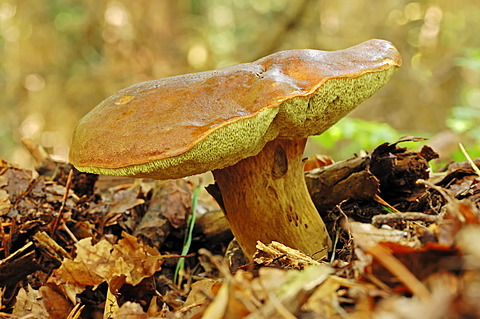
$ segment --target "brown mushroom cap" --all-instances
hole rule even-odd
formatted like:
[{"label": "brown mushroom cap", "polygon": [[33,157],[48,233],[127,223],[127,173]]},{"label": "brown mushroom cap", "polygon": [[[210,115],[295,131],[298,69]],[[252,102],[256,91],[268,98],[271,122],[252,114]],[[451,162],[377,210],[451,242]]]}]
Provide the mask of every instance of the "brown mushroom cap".
[{"label": "brown mushroom cap", "polygon": [[371,40],[340,51],[298,50],[283,51],[265,57],[254,62],[236,65],[217,70],[177,76],[140,83],[119,91],[102,102],[82,119],[75,130],[69,160],[82,171],[111,175],[122,175],[163,179],[183,177],[229,166],[244,158],[256,155],[266,143],[278,137],[285,138],[305,137],[322,133],[385,84],[401,62],[400,55],[390,42],[380,40]]}]

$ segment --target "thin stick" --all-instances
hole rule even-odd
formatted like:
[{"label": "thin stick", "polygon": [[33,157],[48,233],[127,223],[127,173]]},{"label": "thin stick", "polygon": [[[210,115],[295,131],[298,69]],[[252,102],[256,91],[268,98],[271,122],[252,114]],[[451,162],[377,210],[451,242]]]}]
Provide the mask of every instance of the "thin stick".
[{"label": "thin stick", "polygon": [[73,176],[73,170],[71,169],[69,173],[66,185],[66,189],[63,198],[62,203],[60,208],[56,219],[52,227],[51,233],[53,237],[60,223],[60,221],[63,215],[63,211],[68,197],[69,191],[71,187]]},{"label": "thin stick", "polygon": [[477,166],[473,161],[465,149],[462,143],[459,143],[459,146],[462,152],[467,159],[472,168],[479,177],[480,175],[480,170]]},{"label": "thin stick", "polygon": [[377,215],[372,218],[372,224],[377,227],[379,227],[384,224],[388,224],[387,225],[401,222],[410,221],[423,221],[427,223],[433,223],[438,222],[442,219],[436,215],[429,215],[424,213],[414,212],[404,212],[402,213],[391,213],[387,214]]},{"label": "thin stick", "polygon": [[379,195],[375,195],[374,198],[374,200],[390,209],[395,213],[400,213],[400,211],[395,208],[389,204],[389,203],[382,199]]}]

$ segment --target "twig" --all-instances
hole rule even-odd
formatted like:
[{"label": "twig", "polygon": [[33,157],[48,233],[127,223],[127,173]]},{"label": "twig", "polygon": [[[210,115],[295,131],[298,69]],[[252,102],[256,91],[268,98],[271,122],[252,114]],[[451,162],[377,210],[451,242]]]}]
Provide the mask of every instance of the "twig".
[{"label": "twig", "polygon": [[62,227],[62,228],[71,238],[75,243],[78,243],[78,239],[76,237],[72,232],[67,226],[68,225],[63,224]]},{"label": "twig", "polygon": [[61,219],[62,219],[64,207],[65,207],[69,192],[69,191],[71,187],[73,176],[73,170],[71,169],[69,173],[66,185],[66,187],[61,206],[58,213],[57,217],[52,227],[51,232],[52,237],[54,236],[57,229],[59,225]]},{"label": "twig", "polygon": [[6,264],[9,261],[18,257],[23,253],[29,249],[33,246],[33,242],[29,242],[22,247],[14,252],[4,259],[3,258],[0,262],[0,265]]},{"label": "twig", "polygon": [[479,177],[480,175],[480,170],[477,166],[473,161],[465,149],[462,143],[459,143],[459,146],[462,152],[467,159],[472,168]]},{"label": "twig", "polygon": [[434,223],[440,221],[441,219],[439,216],[416,212],[406,212],[402,213],[393,213],[378,215],[374,216],[372,220],[372,224],[377,227],[378,227],[384,224],[388,225],[406,221],[423,221],[427,223]]},{"label": "twig", "polygon": [[375,195],[374,198],[375,201],[388,208],[394,212],[394,213],[398,213],[401,211],[399,211],[384,200],[378,195]]}]

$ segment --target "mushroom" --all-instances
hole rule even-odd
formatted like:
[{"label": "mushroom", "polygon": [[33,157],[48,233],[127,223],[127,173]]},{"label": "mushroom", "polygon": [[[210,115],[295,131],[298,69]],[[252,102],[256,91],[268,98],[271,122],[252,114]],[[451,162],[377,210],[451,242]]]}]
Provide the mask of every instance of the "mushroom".
[{"label": "mushroom", "polygon": [[81,119],[74,133],[70,154],[70,162],[81,171],[109,175],[171,179],[212,171],[221,193],[224,211],[233,233],[246,255],[252,258],[257,241],[268,243],[274,240],[320,259],[327,254],[330,241],[325,225],[310,198],[304,181],[302,157],[307,136],[320,134],[337,122],[386,83],[401,63],[401,56],[390,42],[373,39],[344,50],[334,51],[323,51],[307,49],[283,51],[269,55],[254,62],[236,65],[216,70],[177,76],[135,84],[110,96]]}]

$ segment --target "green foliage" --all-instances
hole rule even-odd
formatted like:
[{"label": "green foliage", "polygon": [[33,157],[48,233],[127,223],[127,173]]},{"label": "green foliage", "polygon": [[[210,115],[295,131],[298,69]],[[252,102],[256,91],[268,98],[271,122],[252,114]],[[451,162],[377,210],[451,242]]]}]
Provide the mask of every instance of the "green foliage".
[{"label": "green foliage", "polygon": [[[478,142],[480,138],[480,88],[478,84],[478,78],[480,70],[480,49],[476,48],[466,48],[463,55],[455,60],[455,65],[462,67],[467,75],[467,80],[460,93],[460,105],[451,108],[449,116],[446,121],[446,126],[455,133],[462,137],[462,142],[471,158],[480,157],[480,145]],[[453,159],[457,161],[464,161],[466,156],[459,150],[454,153]]]},{"label": "green foliage", "polygon": [[463,56],[456,59],[455,64],[458,66],[466,67],[471,69],[473,70],[480,71],[480,49],[476,48],[467,48],[464,55]]},{"label": "green foliage", "polygon": [[313,139],[322,149],[322,151],[327,153],[338,160],[348,158],[362,150],[371,151],[377,146],[386,142],[394,142],[403,135],[388,124],[373,122],[355,118],[344,118],[324,133],[318,136],[314,136]]},{"label": "green foliage", "polygon": [[[461,143],[465,146],[466,150],[470,157],[475,158],[480,157],[480,145],[478,142],[480,139],[480,129],[479,125],[480,121],[480,108],[465,106],[458,106],[452,108],[450,116],[446,119],[446,124],[450,129],[461,137]],[[465,161],[465,155],[457,148],[451,159],[455,161]]]}]

